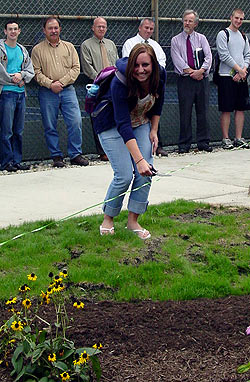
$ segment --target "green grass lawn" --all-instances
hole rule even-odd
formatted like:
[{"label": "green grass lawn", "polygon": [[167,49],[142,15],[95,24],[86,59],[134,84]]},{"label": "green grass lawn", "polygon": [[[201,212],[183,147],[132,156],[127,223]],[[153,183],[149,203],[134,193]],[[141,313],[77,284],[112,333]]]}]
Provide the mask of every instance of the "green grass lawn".
[{"label": "green grass lawn", "polygon": [[151,300],[180,300],[207,297],[212,298],[250,293],[250,209],[216,207],[182,200],[150,207],[140,219],[140,224],[151,232],[153,238],[144,242],[131,232],[125,229],[127,216],[127,212],[122,212],[115,222],[115,236],[99,236],[99,226],[102,221],[102,215],[74,218],[60,223],[40,221],[0,230],[0,243],[24,232],[28,232],[41,226],[50,223],[47,228],[38,232],[29,234],[0,247],[0,300],[6,299],[16,295],[19,286],[27,282],[27,274],[34,272],[38,277],[37,281],[32,287],[32,292],[37,296],[47,284],[49,271],[57,274],[58,270],[67,269],[71,279],[77,285],[76,293],[82,297],[97,299],[110,299],[120,301]]}]

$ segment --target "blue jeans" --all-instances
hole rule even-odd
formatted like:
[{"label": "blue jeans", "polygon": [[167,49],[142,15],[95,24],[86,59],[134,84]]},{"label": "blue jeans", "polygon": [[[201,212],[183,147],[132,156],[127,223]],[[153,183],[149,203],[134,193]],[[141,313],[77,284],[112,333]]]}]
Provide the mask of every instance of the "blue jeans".
[{"label": "blue jeans", "polygon": [[[114,198],[116,199],[104,203],[103,210],[106,215],[113,217],[118,215],[122,207],[123,201],[125,194],[116,198],[119,195],[127,191],[132,181],[131,191],[128,203],[128,210],[137,214],[141,214],[146,211],[148,203],[148,196],[151,184],[151,177],[144,177],[140,175],[134,162],[121,136],[116,128],[112,128],[99,134],[98,135],[103,148],[108,157],[114,172],[114,177],[108,189],[105,200],[107,200]],[[148,123],[134,129],[134,134],[139,148],[144,158],[149,164],[153,164],[152,151],[152,145],[149,137],[150,131],[150,124]],[[135,191],[135,189],[147,183],[147,185]]]},{"label": "blue jeans", "polygon": [[22,159],[22,135],[24,127],[25,109],[25,92],[3,91],[0,95],[0,118],[1,136],[0,143],[1,165],[2,170],[9,164],[15,165],[20,163]]},{"label": "blue jeans", "polygon": [[52,157],[60,156],[63,157],[62,151],[60,150],[59,143],[59,136],[57,130],[57,123],[59,110],[61,110],[68,132],[68,143],[67,145],[69,158],[72,159],[82,153],[82,125],[81,114],[75,90],[73,86],[70,86],[63,89],[60,93],[56,94],[46,87],[39,87],[39,100],[42,119],[45,132],[45,138]]}]

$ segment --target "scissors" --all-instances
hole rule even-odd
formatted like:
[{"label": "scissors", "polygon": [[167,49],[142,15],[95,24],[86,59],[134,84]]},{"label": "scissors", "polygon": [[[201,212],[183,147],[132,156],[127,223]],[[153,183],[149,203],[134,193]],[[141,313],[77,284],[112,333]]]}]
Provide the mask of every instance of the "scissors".
[{"label": "scissors", "polygon": [[172,175],[168,173],[168,174],[161,173],[152,166],[154,165],[150,165],[151,166],[152,178],[153,176],[168,177]]}]

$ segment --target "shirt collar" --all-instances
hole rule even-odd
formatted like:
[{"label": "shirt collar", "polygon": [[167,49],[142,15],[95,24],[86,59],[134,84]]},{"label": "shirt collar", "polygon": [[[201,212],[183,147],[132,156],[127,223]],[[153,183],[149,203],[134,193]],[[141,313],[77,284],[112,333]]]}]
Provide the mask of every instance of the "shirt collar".
[{"label": "shirt collar", "polygon": [[195,33],[195,31],[194,31],[190,34],[186,33],[183,29],[183,32],[182,32],[185,39],[189,38],[188,37],[189,35],[191,39],[194,35]]},{"label": "shirt collar", "polygon": [[105,43],[105,38],[101,39],[103,40],[98,39],[95,35],[93,35],[93,39],[95,39],[95,40],[99,45],[100,42]]},{"label": "shirt collar", "polygon": [[46,37],[45,40],[49,46],[54,47],[52,48],[58,47],[61,42],[60,37],[58,42],[56,45],[57,46],[53,46]]},{"label": "shirt collar", "polygon": [[[137,34],[138,39],[139,38],[141,43],[144,43],[145,41],[145,40],[138,32]],[[146,40],[148,41],[149,43],[151,39],[150,38]]]}]

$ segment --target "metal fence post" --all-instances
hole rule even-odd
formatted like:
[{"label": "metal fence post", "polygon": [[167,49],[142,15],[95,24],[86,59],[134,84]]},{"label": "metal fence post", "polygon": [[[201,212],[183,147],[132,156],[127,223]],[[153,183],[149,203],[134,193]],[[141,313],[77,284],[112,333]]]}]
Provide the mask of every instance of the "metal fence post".
[{"label": "metal fence post", "polygon": [[159,13],[158,0],[152,0],[151,3],[151,17],[154,18],[155,22],[154,38],[158,43],[159,39]]}]

